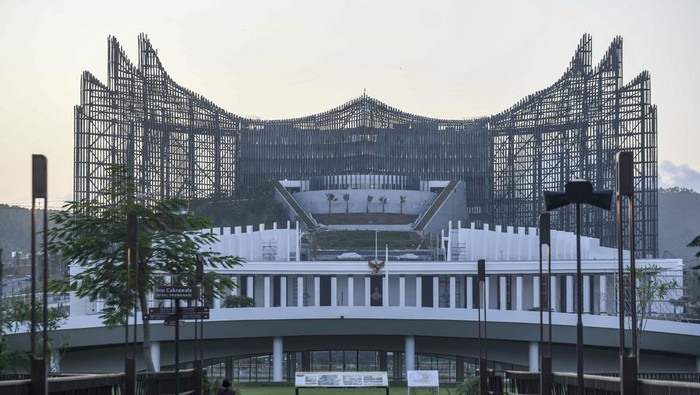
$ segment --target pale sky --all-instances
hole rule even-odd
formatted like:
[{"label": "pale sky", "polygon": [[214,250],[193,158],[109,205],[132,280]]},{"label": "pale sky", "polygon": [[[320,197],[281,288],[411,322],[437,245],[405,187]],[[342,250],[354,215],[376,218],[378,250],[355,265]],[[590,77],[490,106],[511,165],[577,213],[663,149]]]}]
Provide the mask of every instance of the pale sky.
[{"label": "pale sky", "polygon": [[700,104],[700,1],[466,1],[330,1],[34,1],[0,0],[0,145],[4,164],[0,173],[0,203],[31,205],[31,154],[46,154],[49,166],[49,205],[56,206],[72,198],[74,119],[73,108],[79,101],[81,71],[89,70],[107,84],[107,37],[116,36],[134,64],[138,62],[137,37],[141,32],[148,34],[167,71],[179,84],[205,96],[229,112],[270,119],[304,116],[328,110],[366,93],[400,110],[430,117],[457,119],[497,114],[529,94],[552,84],[563,74],[584,32],[593,35],[593,62],[597,63],[616,35],[624,38],[624,79],[626,83],[645,69],[652,75],[652,102],[658,105],[659,170],[661,186],[684,186],[700,191],[700,161],[696,137]]}]

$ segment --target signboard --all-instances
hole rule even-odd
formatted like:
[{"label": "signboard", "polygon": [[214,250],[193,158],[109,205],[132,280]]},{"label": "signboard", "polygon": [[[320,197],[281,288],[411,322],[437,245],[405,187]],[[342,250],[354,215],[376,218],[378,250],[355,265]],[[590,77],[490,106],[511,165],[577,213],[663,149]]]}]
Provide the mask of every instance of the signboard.
[{"label": "signboard", "polygon": [[188,300],[199,299],[200,292],[199,291],[199,287],[193,286],[158,286],[155,290],[154,295],[154,299],[160,300],[161,299],[183,299]]},{"label": "signboard", "polygon": [[297,372],[295,376],[295,387],[383,387],[388,386],[388,378],[386,372]]},{"label": "signboard", "polygon": [[[209,313],[210,311],[208,306],[198,306],[194,307],[180,307],[178,318],[182,320],[209,319]],[[149,308],[149,313],[143,315],[143,320],[165,320],[172,321],[176,320],[175,307],[160,307],[158,308]]]},{"label": "signboard", "polygon": [[438,371],[430,370],[415,370],[411,371],[407,371],[407,387],[439,387],[439,378]]}]

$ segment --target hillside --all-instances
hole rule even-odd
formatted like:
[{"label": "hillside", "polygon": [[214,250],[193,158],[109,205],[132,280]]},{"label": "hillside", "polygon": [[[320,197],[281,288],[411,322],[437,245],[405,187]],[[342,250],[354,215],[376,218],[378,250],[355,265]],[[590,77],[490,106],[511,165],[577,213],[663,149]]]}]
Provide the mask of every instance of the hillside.
[{"label": "hillside", "polygon": [[30,244],[31,220],[31,210],[21,208],[12,206],[0,205],[0,246],[3,250],[2,259],[2,263],[9,263],[11,259],[11,251],[20,251],[24,254],[29,252],[31,248]]},{"label": "hillside", "polygon": [[674,258],[681,258],[688,262],[696,262],[695,254],[699,249],[686,247],[695,236],[700,235],[700,193],[684,188],[672,188],[670,189],[660,189],[659,194],[659,257]]}]

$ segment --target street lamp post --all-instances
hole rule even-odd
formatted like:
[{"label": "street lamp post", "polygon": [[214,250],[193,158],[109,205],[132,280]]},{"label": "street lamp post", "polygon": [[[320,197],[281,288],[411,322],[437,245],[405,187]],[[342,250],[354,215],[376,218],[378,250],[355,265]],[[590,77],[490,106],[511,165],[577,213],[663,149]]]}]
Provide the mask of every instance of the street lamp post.
[{"label": "street lamp post", "polygon": [[[635,394],[637,390],[637,328],[636,305],[636,273],[634,237],[634,212],[633,158],[632,152],[622,151],[617,154],[616,158],[617,166],[616,189],[617,244],[618,254],[618,291],[620,346],[619,345],[621,384],[621,394]],[[630,290],[631,350],[630,354],[626,356],[625,347],[625,338],[624,323],[625,315],[624,290],[625,286],[623,262],[622,203],[623,196],[627,197],[628,205],[629,248],[630,254],[630,279],[629,284]]]},{"label": "street lamp post", "polygon": [[[479,259],[477,263],[477,276],[479,288],[478,317],[479,352],[479,371],[480,393],[482,395],[487,394],[487,385],[488,381],[487,368],[487,353],[486,349],[487,331],[487,326],[486,311],[488,307],[486,300],[485,271],[485,259]],[[482,339],[481,322],[481,306],[483,302],[484,308],[484,326],[483,337]]]},{"label": "street lamp post", "polygon": [[[540,342],[539,346],[540,356],[540,392],[543,394],[551,394],[552,390],[552,383],[551,379],[552,369],[552,357],[551,353],[552,341],[551,302],[550,281],[551,283],[551,256],[550,225],[550,213],[541,213],[539,220],[539,240],[540,238],[539,253],[540,306]],[[545,352],[544,343],[543,307],[547,307],[548,317],[548,345]],[[547,245],[548,276],[544,277],[543,272],[542,246]]]},{"label": "street lamp post", "polygon": [[546,212],[571,204],[575,204],[576,216],[576,273],[577,295],[577,333],[576,345],[577,363],[577,395],[584,395],[583,367],[583,326],[582,321],[583,299],[583,292],[581,266],[581,254],[580,237],[581,229],[580,208],[581,204],[589,204],[610,211],[613,192],[608,190],[604,191],[594,192],[592,185],[589,181],[583,180],[573,180],[566,183],[564,192],[554,192],[546,191],[543,193]]}]

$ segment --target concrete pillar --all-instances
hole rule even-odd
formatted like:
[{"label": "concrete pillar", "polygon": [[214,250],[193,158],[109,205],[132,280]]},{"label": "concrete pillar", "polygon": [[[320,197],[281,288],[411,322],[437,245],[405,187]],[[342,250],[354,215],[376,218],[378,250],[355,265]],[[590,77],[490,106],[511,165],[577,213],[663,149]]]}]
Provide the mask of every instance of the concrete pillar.
[{"label": "concrete pillar", "polygon": [[415,370],[415,340],[414,336],[405,336],[405,367],[406,371]]},{"label": "concrete pillar", "polygon": [[538,342],[529,342],[529,372],[535,372],[539,371],[539,346]]},{"label": "concrete pillar", "polygon": [[287,277],[285,276],[281,276],[280,279],[280,307],[287,307]]},{"label": "concrete pillar", "polygon": [[592,313],[591,305],[590,300],[590,296],[591,292],[590,287],[590,276],[585,275],[583,278],[583,313]]},{"label": "concrete pillar", "polygon": [[348,300],[347,305],[349,306],[353,306],[354,304],[354,276],[352,275],[348,275],[347,281],[348,287]]},{"label": "concrete pillar", "polygon": [[312,305],[317,307],[320,306],[320,277],[318,276],[314,276],[314,300]]},{"label": "concrete pillar", "polygon": [[304,306],[304,279],[302,275],[298,275],[297,278],[297,306],[300,307]]},{"label": "concrete pillar", "polygon": [[364,298],[364,306],[368,307],[371,306],[370,293],[371,295],[371,280],[369,276],[365,276]]},{"label": "concrete pillar", "polygon": [[555,312],[557,311],[561,311],[561,307],[557,308],[559,302],[558,293],[557,282],[558,278],[556,275],[552,275],[550,279],[550,295],[551,307]]},{"label": "concrete pillar", "polygon": [[254,281],[255,279],[253,275],[250,275],[246,277],[246,281],[247,289],[246,296],[254,299]]},{"label": "concrete pillar", "polygon": [[267,307],[266,308],[271,306],[271,299],[270,297],[271,293],[270,280],[270,276],[266,275],[263,279],[263,285],[264,303],[264,307]]},{"label": "concrete pillar", "polygon": [[[213,309],[217,309],[221,308],[221,297],[217,296],[214,296],[213,299],[213,305],[212,307]],[[217,284],[219,283],[218,279],[217,281],[216,279]]]},{"label": "concrete pillar", "polygon": [[605,274],[601,274],[599,278],[599,313],[602,315],[607,315],[607,278]]},{"label": "concrete pillar", "polygon": [[456,308],[456,280],[454,276],[450,276],[449,279],[449,308]]},{"label": "concrete pillar", "polygon": [[337,288],[337,278],[334,274],[333,276],[331,276],[330,290],[331,296],[331,306],[337,306],[338,293]]},{"label": "concrete pillar", "polygon": [[283,337],[273,337],[273,382],[282,382],[283,380]]},{"label": "concrete pillar", "polygon": [[472,276],[467,276],[466,278],[465,276],[466,286],[466,306],[464,306],[468,309],[472,309],[473,307],[473,297],[474,277]]},{"label": "concrete pillar", "polygon": [[382,279],[383,288],[382,293],[382,303],[383,307],[388,307],[389,305],[390,294],[389,289],[389,281],[388,274],[386,274]]},{"label": "concrete pillar", "polygon": [[438,276],[434,276],[432,277],[433,283],[433,307],[438,308],[439,306],[439,293],[440,289],[439,282],[439,278]]},{"label": "concrete pillar", "polygon": [[418,274],[416,277],[416,306],[418,307],[422,307],[422,277]]},{"label": "concrete pillar", "polygon": [[161,370],[161,345],[160,341],[151,341],[151,357],[153,361],[154,367],[156,372],[160,372]]},{"label": "concrete pillar", "polygon": [[[486,276],[485,279],[484,284],[485,300],[483,301],[484,305],[484,309],[490,309],[490,298],[491,300],[490,293],[491,289],[490,288],[490,276]],[[480,295],[480,297],[482,296],[484,295]]]},{"label": "concrete pillar", "polygon": [[541,294],[540,289],[540,280],[539,276],[533,276],[532,281],[533,279],[532,286],[532,290],[533,303],[533,307],[542,307],[540,298]]},{"label": "concrete pillar", "polygon": [[506,276],[499,276],[499,292],[500,310],[506,310],[507,308],[507,280]]},{"label": "concrete pillar", "polygon": [[399,278],[399,306],[404,308],[405,304],[405,288],[405,276],[401,275]]},{"label": "concrete pillar", "polygon": [[522,311],[523,309],[523,302],[522,304],[523,296],[523,277],[521,276],[516,276],[515,296],[516,300],[516,310],[518,311]]},{"label": "concrete pillar", "polygon": [[574,279],[572,275],[566,275],[566,313],[570,313],[574,312]]}]

